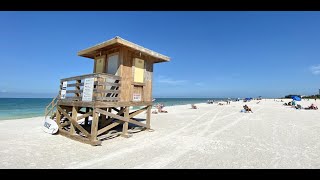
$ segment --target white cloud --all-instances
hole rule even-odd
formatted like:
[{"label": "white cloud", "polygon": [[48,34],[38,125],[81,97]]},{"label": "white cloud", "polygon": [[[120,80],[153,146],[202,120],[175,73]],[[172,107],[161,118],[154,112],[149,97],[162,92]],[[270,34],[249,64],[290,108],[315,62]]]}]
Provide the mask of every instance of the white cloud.
[{"label": "white cloud", "polygon": [[157,81],[157,82],[162,83],[173,85],[179,85],[183,84],[187,82],[187,80],[174,80],[174,79],[163,76],[159,76],[158,80]]},{"label": "white cloud", "polygon": [[316,75],[320,74],[320,65],[315,65],[317,66],[311,66],[310,69],[312,73],[312,74]]}]

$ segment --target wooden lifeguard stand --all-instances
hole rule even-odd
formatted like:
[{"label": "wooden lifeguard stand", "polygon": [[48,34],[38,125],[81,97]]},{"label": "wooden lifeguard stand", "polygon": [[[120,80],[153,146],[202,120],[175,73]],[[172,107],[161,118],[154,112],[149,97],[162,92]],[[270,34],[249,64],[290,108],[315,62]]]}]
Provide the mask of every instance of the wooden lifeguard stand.
[{"label": "wooden lifeguard stand", "polygon": [[[90,58],[94,60],[94,66],[93,73],[74,77],[65,78],[60,80],[60,88],[59,95],[47,106],[45,115],[50,117],[55,120],[59,127],[59,134],[75,140],[93,145],[97,145],[101,144],[101,140],[104,139],[113,128],[123,126],[120,132],[123,137],[128,137],[128,131],[129,123],[144,129],[150,129],[150,120],[152,104],[152,87],[153,63],[168,62],[170,58],[121,38],[118,36],[109,40],[78,52],[79,56]],[[140,119],[136,119],[135,116],[146,111],[146,116],[145,123]],[[136,110],[130,110],[131,106],[140,107]]]}]

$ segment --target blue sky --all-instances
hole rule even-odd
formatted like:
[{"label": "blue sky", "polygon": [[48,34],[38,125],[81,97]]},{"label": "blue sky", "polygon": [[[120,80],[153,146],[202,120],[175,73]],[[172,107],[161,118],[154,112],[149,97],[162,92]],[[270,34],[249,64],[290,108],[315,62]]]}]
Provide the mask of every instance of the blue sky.
[{"label": "blue sky", "polygon": [[100,12],[0,12],[0,83],[0,97],[51,97],[58,93],[59,79],[74,76],[91,73],[93,69],[93,60],[77,56],[78,51],[109,39],[118,36],[168,56],[171,58],[171,62],[155,64],[153,82],[153,97],[244,97],[249,96],[280,97],[290,94],[317,94],[320,84],[320,12],[253,12],[238,11],[232,12],[133,12]]}]

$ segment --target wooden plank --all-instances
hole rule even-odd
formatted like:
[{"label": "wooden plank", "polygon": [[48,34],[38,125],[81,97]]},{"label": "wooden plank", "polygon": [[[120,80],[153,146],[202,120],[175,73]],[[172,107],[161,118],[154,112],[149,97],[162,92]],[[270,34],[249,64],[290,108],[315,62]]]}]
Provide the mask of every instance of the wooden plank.
[{"label": "wooden plank", "polygon": [[66,93],[82,93],[84,91],[82,90],[67,90]]},{"label": "wooden plank", "polygon": [[102,101],[118,101],[119,99],[119,97],[95,97],[95,100]]},{"label": "wooden plank", "polygon": [[92,115],[94,113],[91,111],[89,112],[87,112],[87,113],[77,117],[77,121],[81,119],[86,118]]},{"label": "wooden plank", "polygon": [[77,76],[66,78],[61,79],[60,82],[67,81],[72,81],[81,80],[87,78],[93,78],[100,77],[109,78],[117,80],[121,80],[121,77],[115,75],[104,73],[91,73],[93,74],[88,74]]},{"label": "wooden plank", "polygon": [[71,84],[67,84],[67,87],[71,87],[82,86],[85,84],[83,83],[73,83]]},{"label": "wooden plank", "polygon": [[86,75],[77,76],[66,78],[61,79],[60,82],[67,81],[81,80],[86,78],[90,78],[95,76],[95,74],[84,74]]},{"label": "wooden plank", "polygon": [[99,93],[114,93],[119,94],[120,92],[120,90],[105,90],[101,89],[103,90],[94,90],[94,92]]},{"label": "wooden plank", "polygon": [[117,115],[112,113],[110,113],[104,110],[97,108],[96,107],[96,111],[99,113],[112,117],[116,119],[122,120],[123,121],[128,122],[130,121],[122,116]]},{"label": "wooden plank", "polygon": [[82,126],[78,124],[76,120],[71,117],[62,109],[58,106],[59,107],[57,107],[62,114],[69,120],[70,120],[72,124],[76,127],[84,134],[85,134],[85,136],[89,137],[91,136]]},{"label": "wooden plank", "polygon": [[74,106],[87,107],[93,107],[95,103],[96,102],[90,101],[92,102],[78,101],[74,101],[66,99],[67,100],[60,100],[58,103],[58,105],[70,106]]},{"label": "wooden plank", "polygon": [[153,63],[152,58],[148,57],[145,63],[146,63],[145,70],[145,74],[144,78],[145,86],[143,88],[143,101],[152,101],[152,69]]},{"label": "wooden plank", "polygon": [[131,83],[133,80],[132,67],[133,61],[132,56],[132,52],[128,51],[128,48],[124,47],[122,47],[123,49],[123,62],[120,66],[121,70],[121,76],[122,78],[121,85],[119,88],[122,93],[119,94],[120,98],[120,100],[118,101],[127,102],[132,100],[132,87]]},{"label": "wooden plank", "polygon": [[129,116],[129,118],[131,118],[141,113],[141,112],[145,112],[143,111],[147,110],[148,106],[147,106],[143,108],[130,113]]},{"label": "wooden plank", "polygon": [[122,123],[116,122],[115,122],[111,124],[99,130],[98,129],[97,136],[109,130],[110,129],[111,129],[116,126]]},{"label": "wooden plank", "polygon": [[47,110],[46,108],[46,111],[45,116],[49,115],[54,109],[57,104],[56,102],[50,109],[51,110]]},{"label": "wooden plank", "polygon": [[80,51],[78,53],[79,56],[90,57],[92,58],[92,53],[100,49],[109,47],[117,44],[125,46],[130,48],[136,51],[138,51],[158,59],[159,62],[165,62],[170,61],[170,59],[169,57],[156,52],[141,46],[132,42],[126,40],[120,37],[116,37],[104,42]]},{"label": "wooden plank", "polygon": [[137,86],[145,86],[146,84],[145,83],[133,82],[130,84]]},{"label": "wooden plank", "polygon": [[69,132],[62,129],[59,129],[59,134],[66,137],[71,139],[74,140],[84,143],[89,144],[94,146],[101,145],[101,141],[97,140],[95,141],[91,141],[90,139],[83,137],[82,137],[79,135],[73,135],[69,134]]},{"label": "wooden plank", "polygon": [[129,122],[136,125],[144,127],[147,127],[147,125],[145,124],[132,119],[130,119]]},{"label": "wooden plank", "polygon": [[101,85],[106,86],[106,85],[109,86],[114,86],[118,87],[121,86],[121,83],[117,83],[105,82],[98,82],[97,85],[99,86],[103,86]]},{"label": "wooden plank", "polygon": [[97,135],[98,127],[99,117],[97,112],[95,108],[93,111],[93,118],[91,126],[91,141],[93,141],[97,139]]},{"label": "wooden plank", "polygon": [[[128,137],[128,123],[129,125],[128,121],[127,121],[123,123],[123,128],[121,136],[126,137]],[[130,118],[129,117],[129,107],[125,107],[124,110],[125,108],[124,117],[126,119]]]},{"label": "wooden plank", "polygon": [[147,110],[146,121],[146,128],[148,129],[152,128],[150,127],[151,123],[150,120],[151,122],[151,110],[152,106],[148,106]]},{"label": "wooden plank", "polygon": [[123,79],[119,76],[114,75],[105,73],[101,73],[97,76],[101,77],[108,78],[116,80],[120,80]]},{"label": "wooden plank", "polygon": [[64,99],[68,101],[77,100],[81,100],[83,98],[79,97],[67,97]]},{"label": "wooden plank", "polygon": [[[107,125],[113,121],[114,120],[116,119],[108,116],[109,117],[106,121],[101,123],[102,127],[106,126]],[[118,115],[124,114],[123,113],[125,109],[124,108],[122,109],[121,110],[117,112],[117,116]],[[110,112],[111,108],[108,108],[108,112],[111,113],[111,110]]]},{"label": "wooden plank", "polygon": [[79,101],[63,100],[59,100],[58,103],[58,105],[69,106],[89,107],[96,107],[101,108],[112,107],[116,107],[133,106],[145,106],[152,105],[153,102],[149,101],[150,102],[120,102],[122,101],[116,102],[98,101],[84,102],[86,101]]}]

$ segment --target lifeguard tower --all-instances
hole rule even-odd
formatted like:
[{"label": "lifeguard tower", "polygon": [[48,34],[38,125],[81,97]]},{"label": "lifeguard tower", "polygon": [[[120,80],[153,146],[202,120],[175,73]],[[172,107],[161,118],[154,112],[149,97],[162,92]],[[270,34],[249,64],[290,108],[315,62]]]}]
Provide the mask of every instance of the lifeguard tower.
[{"label": "lifeguard tower", "polygon": [[[152,87],[153,67],[154,63],[168,62],[170,58],[121,38],[118,36],[109,40],[88,48],[79,52],[78,55],[84,57],[92,59],[94,64],[93,73],[84,75],[66,78],[60,80],[60,88],[59,95],[47,106],[45,114],[55,120],[59,127],[59,134],[75,140],[93,145],[99,145],[109,131],[116,127],[122,126],[121,136],[125,137],[129,137],[128,130],[129,124],[140,127],[143,129],[150,129],[150,120],[152,104]],[[138,114],[146,111],[146,118],[143,120],[135,118]],[[137,110],[132,110],[133,105]]]}]

